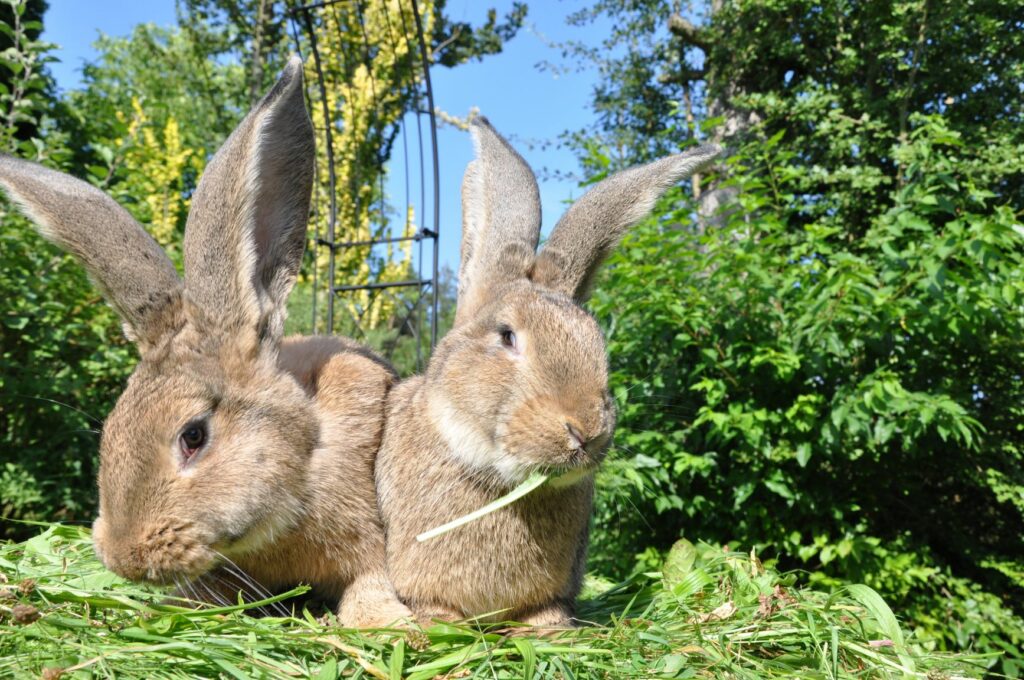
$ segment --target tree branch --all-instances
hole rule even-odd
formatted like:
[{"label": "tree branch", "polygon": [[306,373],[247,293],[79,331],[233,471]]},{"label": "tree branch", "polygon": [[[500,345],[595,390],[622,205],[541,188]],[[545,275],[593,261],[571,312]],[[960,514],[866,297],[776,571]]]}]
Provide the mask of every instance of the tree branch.
[{"label": "tree branch", "polygon": [[669,17],[668,26],[670,32],[681,40],[685,45],[696,47],[704,51],[708,51],[710,44],[707,38],[706,31],[695,26],[679,13],[674,13]]}]

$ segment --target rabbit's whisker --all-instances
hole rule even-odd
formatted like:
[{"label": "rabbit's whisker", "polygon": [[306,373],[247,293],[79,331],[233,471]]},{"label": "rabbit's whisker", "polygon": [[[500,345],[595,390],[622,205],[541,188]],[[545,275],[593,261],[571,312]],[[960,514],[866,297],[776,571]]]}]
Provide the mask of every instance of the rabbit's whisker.
[{"label": "rabbit's whisker", "polygon": [[198,593],[202,598],[203,602],[220,606],[221,604],[216,596],[209,588],[206,584],[202,576],[193,581],[193,583]]},{"label": "rabbit's whisker", "polygon": [[197,604],[201,603],[201,599],[197,595],[191,582],[183,579],[179,583],[179,588],[190,603]]},{"label": "rabbit's whisker", "polygon": [[[225,577],[223,572],[218,570],[217,572],[211,572],[210,576],[222,587],[219,589],[224,595],[226,600],[229,594],[237,598],[237,594],[241,593],[243,601],[250,599],[251,595],[244,586],[240,588],[236,582]],[[230,605],[238,604],[236,600],[233,599],[228,601]]]},{"label": "rabbit's whisker", "polygon": [[216,554],[224,560],[222,567],[225,571],[239,581],[241,586],[246,586],[252,589],[253,593],[262,599],[272,595],[260,584],[243,570],[235,563],[218,551]]},{"label": "rabbit's whisker", "polygon": [[[243,584],[243,594],[248,595],[255,595],[254,599],[267,599],[273,597],[273,594],[261,584],[250,576],[229,558],[219,552],[215,553],[225,561],[222,566],[225,571]],[[290,615],[288,611],[280,602],[272,604],[273,610],[282,617],[286,617]],[[252,589],[252,593],[245,591],[245,585]]]},{"label": "rabbit's whisker", "polygon": [[102,426],[102,421],[94,416],[83,410],[70,404],[50,398],[31,395],[15,395],[15,396],[49,402],[61,406],[71,409],[85,416],[97,424]]},{"label": "rabbit's whisker", "polygon": [[188,581],[181,577],[182,576],[174,575],[174,580],[177,590],[178,596],[186,600],[190,603],[194,603],[194,598],[188,586]]}]

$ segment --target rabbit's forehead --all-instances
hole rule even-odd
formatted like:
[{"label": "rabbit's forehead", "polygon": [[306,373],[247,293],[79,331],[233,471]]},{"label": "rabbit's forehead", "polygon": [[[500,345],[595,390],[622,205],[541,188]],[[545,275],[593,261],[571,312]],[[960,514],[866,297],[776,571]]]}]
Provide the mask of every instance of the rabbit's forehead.
[{"label": "rabbit's forehead", "polygon": [[191,372],[183,371],[149,376],[133,376],[108,417],[103,429],[102,452],[111,452],[126,448],[136,450],[154,436],[165,437],[167,430],[177,428],[182,420],[197,416],[217,398],[219,390],[209,375],[205,376]]},{"label": "rabbit's forehead", "polygon": [[537,339],[571,346],[579,346],[589,350],[598,349],[603,351],[604,345],[603,336],[595,319],[566,296],[539,288],[531,288],[517,295],[512,296],[505,308],[506,312],[515,319],[510,320],[521,330]]},{"label": "rabbit's forehead", "polygon": [[546,384],[551,381],[561,384],[571,384],[580,388],[602,390],[607,380],[607,361],[603,335],[595,319],[566,296],[531,287],[505,297],[505,304],[494,314],[497,324],[508,324],[517,334],[522,336],[527,354],[531,356],[537,379]]}]

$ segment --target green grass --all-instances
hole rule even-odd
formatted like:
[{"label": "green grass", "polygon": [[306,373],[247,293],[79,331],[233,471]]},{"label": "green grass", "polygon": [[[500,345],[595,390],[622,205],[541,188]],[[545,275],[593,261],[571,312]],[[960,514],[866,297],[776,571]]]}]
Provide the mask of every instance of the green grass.
[{"label": "green grass", "polygon": [[493,678],[663,678],[718,677],[748,678],[981,677],[981,659],[930,652],[926,643],[907,636],[881,597],[862,585],[829,594],[796,587],[794,575],[781,575],[763,567],[756,558],[680,542],[660,573],[615,586],[591,579],[579,615],[595,625],[549,637],[509,636],[506,630],[485,630],[472,624],[434,626],[424,630],[359,632],[333,627],[305,609],[288,618],[251,617],[232,607],[191,609],[167,604],[165,596],[126,582],[104,570],[93,555],[88,531],[54,524],[27,542],[0,545],[0,636],[0,677],[122,678],[193,677],[254,678],[284,677],[410,679],[482,677]]}]

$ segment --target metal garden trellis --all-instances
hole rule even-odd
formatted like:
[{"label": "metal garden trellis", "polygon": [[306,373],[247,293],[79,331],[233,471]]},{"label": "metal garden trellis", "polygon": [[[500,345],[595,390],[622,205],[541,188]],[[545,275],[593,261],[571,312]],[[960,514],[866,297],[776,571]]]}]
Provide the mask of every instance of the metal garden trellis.
[{"label": "metal garden trellis", "polygon": [[[312,331],[317,332],[317,293],[323,285],[327,291],[326,330],[329,334],[335,330],[335,303],[338,296],[356,292],[365,292],[371,296],[388,295],[402,306],[405,315],[398,324],[398,333],[409,332],[415,341],[417,369],[423,365],[422,348],[425,310],[431,349],[437,343],[439,303],[438,258],[439,226],[439,167],[436,122],[427,46],[417,0],[407,0],[413,22],[408,22],[404,9],[394,23],[409,45],[418,44],[418,74],[414,68],[409,86],[413,89],[411,110],[400,121],[404,162],[406,204],[410,206],[409,117],[414,117],[419,164],[421,214],[426,214],[427,183],[425,161],[423,119],[427,120],[432,178],[432,229],[422,224],[413,235],[393,235],[385,232],[383,150],[378,150],[380,207],[381,222],[366,240],[337,241],[339,190],[336,174],[335,134],[340,130],[336,112],[329,110],[327,89],[318,41],[315,11],[329,8],[333,11],[355,12],[364,37],[362,55],[357,55],[367,66],[373,57],[365,37],[364,13],[368,4],[357,0],[327,0],[288,8],[295,45],[301,56],[305,46],[312,57],[316,75],[316,83],[308,83],[307,87],[315,87],[322,109],[324,124],[317,132],[325,149],[328,186],[327,206],[314,203],[315,212],[326,211],[327,223],[326,234],[321,235],[318,221],[314,247],[328,249],[327,282],[317,281],[317,266],[313,267]],[[413,241],[419,246],[415,277],[393,281],[381,280],[339,285],[336,276],[337,254],[345,249],[365,249],[368,259],[376,246],[402,243]],[[429,240],[431,247],[429,275],[424,275],[423,244]],[[414,302],[392,294],[399,289],[414,290]],[[369,69],[374,106],[378,106],[376,88]],[[364,333],[360,318],[354,318],[357,334]],[[423,298],[429,298],[426,311]],[[389,34],[392,23],[388,17]]]}]

